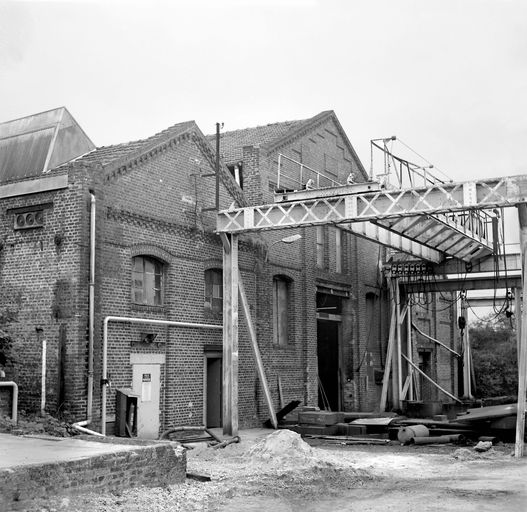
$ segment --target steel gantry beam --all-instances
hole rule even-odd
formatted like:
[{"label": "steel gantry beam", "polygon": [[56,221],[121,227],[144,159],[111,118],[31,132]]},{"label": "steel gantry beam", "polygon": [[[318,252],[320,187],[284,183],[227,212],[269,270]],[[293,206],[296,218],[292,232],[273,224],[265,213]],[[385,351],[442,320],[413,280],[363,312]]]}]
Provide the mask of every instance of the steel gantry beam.
[{"label": "steel gantry beam", "polygon": [[[420,238],[414,234],[419,232],[424,238],[420,243],[446,254],[453,254],[467,261],[492,252],[491,242],[476,228],[452,222],[456,213],[514,206],[527,200],[527,175],[464,182],[438,184],[425,188],[395,190],[383,189],[357,192],[353,186],[346,186],[282,193],[275,196],[276,203],[222,211],[217,216],[217,231],[235,233],[279,229],[306,225],[341,224],[371,221],[386,229],[394,229],[401,236],[415,240]],[[427,218],[433,220],[432,225],[424,220],[419,224],[416,217]],[[397,228],[391,219],[410,219],[399,222]],[[457,233],[453,240],[451,232]]]},{"label": "steel gantry beam", "polygon": [[[333,224],[349,228],[357,234],[414,254],[419,249],[423,258],[439,262],[442,255],[451,254],[457,257],[458,263],[444,262],[445,270],[450,265],[459,269],[459,259],[466,261],[465,271],[470,272],[473,260],[480,257],[480,262],[474,261],[474,267],[483,272],[494,263],[484,257],[494,251],[483,222],[471,213],[497,208],[517,206],[520,225],[522,280],[517,276],[510,280],[515,290],[516,311],[520,309],[520,290],[527,277],[527,175],[522,175],[458,183],[443,183],[424,188],[394,190],[347,186],[284,193],[276,196],[273,204],[219,211],[217,215],[217,230],[224,243],[224,380],[224,432],[233,435],[238,431],[238,295],[239,282],[237,234],[241,233],[303,226]],[[400,327],[405,319],[412,320],[407,306],[403,311],[394,305],[399,302],[398,283],[396,278],[392,292],[392,310],[386,369],[384,374],[381,406],[386,404],[391,362],[393,401],[398,404],[407,391],[411,393],[411,378],[413,370],[420,371],[403,352]],[[518,323],[519,378],[515,456],[519,457],[524,454],[525,398],[527,383],[527,296],[523,294],[521,319]],[[461,282],[445,281],[451,285],[467,290],[470,279],[465,278]],[[408,363],[407,385],[402,383],[403,357]],[[404,245],[402,238],[418,243],[419,247]],[[412,354],[412,341],[410,337],[407,341],[407,353]],[[375,223],[375,230],[369,232],[368,223]]]}]

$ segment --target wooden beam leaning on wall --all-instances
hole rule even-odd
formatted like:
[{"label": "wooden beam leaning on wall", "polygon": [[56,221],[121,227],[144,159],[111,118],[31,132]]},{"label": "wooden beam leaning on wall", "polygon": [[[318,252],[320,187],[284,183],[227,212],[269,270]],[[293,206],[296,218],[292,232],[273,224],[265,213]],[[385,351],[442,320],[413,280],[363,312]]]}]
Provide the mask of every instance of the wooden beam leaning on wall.
[{"label": "wooden beam leaning on wall", "polygon": [[277,419],[268,385],[262,360],[257,341],[256,332],[251,316],[249,305],[246,294],[244,285],[241,276],[239,276],[238,283],[241,302],[245,320],[249,331],[251,346],[259,378],[262,386],[269,411],[271,423],[275,429],[278,427]]}]

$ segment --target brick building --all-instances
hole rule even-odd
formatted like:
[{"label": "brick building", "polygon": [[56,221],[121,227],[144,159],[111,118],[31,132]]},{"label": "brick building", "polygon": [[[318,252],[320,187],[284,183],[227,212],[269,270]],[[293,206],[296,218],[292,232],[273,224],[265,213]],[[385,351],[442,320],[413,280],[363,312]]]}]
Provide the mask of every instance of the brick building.
[{"label": "brick building", "polygon": [[[93,413],[93,428],[100,426],[101,385],[106,385],[108,426],[114,421],[117,388],[139,394],[139,430],[148,435],[176,425],[195,424],[221,425],[222,293],[222,244],[215,231],[215,162],[214,137],[205,137],[193,121],[177,124],[145,140],[96,149],[65,108],[0,125],[0,287],[0,307],[14,316],[5,326],[16,340],[16,363],[6,371],[20,385],[21,408],[32,410],[42,404],[42,346],[46,340],[45,408],[50,412],[65,411],[78,421]],[[381,269],[386,250],[333,225],[245,235],[240,240],[239,268],[245,284],[268,382],[276,406],[294,400],[344,410],[373,410],[378,403],[385,355],[389,309]],[[220,209],[272,202],[274,189],[322,185],[317,179],[330,183],[363,182],[369,178],[334,113],[328,110],[308,119],[222,133],[219,199]],[[257,426],[268,417],[262,390],[256,375],[245,324],[240,320],[239,357],[239,426]],[[108,323],[106,357],[103,352],[103,322],[108,316],[180,322],[193,326],[132,323],[121,320]],[[443,375],[442,385],[454,391],[455,380],[450,360],[434,372]],[[280,241],[294,234],[300,235],[292,244]],[[449,342],[455,343],[452,328]],[[106,369],[107,381],[100,382]]]}]

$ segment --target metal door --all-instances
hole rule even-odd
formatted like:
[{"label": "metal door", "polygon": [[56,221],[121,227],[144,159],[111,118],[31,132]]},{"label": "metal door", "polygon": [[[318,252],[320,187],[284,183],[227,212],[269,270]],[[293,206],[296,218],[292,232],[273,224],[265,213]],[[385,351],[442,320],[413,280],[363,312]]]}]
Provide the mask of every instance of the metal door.
[{"label": "metal door", "polygon": [[139,395],[138,401],[137,420],[137,435],[139,438],[152,439],[157,439],[159,435],[160,421],[159,423],[160,405],[160,364],[133,364],[133,391]]}]

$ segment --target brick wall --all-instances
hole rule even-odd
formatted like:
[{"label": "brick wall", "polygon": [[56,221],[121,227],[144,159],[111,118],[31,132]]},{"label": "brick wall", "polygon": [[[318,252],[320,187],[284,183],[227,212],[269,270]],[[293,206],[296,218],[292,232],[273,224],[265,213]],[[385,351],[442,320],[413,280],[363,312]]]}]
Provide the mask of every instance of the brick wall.
[{"label": "brick wall", "polygon": [[[341,345],[340,363],[341,373],[341,402],[344,409],[373,409],[377,403],[381,388],[373,383],[371,368],[360,364],[368,345],[374,345],[371,358],[375,367],[381,368],[380,344],[387,334],[385,306],[384,313],[378,303],[379,323],[376,343],[368,339],[370,324],[366,317],[366,293],[374,291],[379,297],[379,303],[384,299],[379,288],[381,284],[378,272],[378,245],[345,233],[342,238],[342,272],[336,272],[336,227],[324,227],[325,237],[324,265],[321,269],[316,266],[316,240],[315,227],[261,234],[267,244],[298,231],[303,235],[302,241],[291,245],[278,244],[273,246],[270,260],[274,268],[264,269],[258,278],[259,316],[260,327],[258,337],[268,369],[271,390],[276,397],[276,377],[290,367],[286,388],[292,392],[285,392],[285,401],[302,398],[306,404],[318,405],[317,316],[315,300],[318,286],[331,287],[347,290],[348,298],[342,300]],[[277,181],[278,152],[286,155],[335,178],[339,183],[344,183],[351,171],[359,181],[358,163],[339,136],[333,121],[329,119],[268,154],[259,147],[243,147],[244,190],[252,203],[268,203],[273,201],[272,189]],[[295,343],[300,349],[281,349],[272,346],[272,334],[269,330],[270,314],[270,274],[288,267],[298,291],[296,306],[300,324],[295,331]],[[381,248],[380,258],[385,255]]]},{"label": "brick wall", "polygon": [[[3,235],[3,247],[0,253],[0,303],[3,311],[9,310],[14,313],[14,319],[3,328],[16,340],[16,363],[7,369],[7,378],[16,381],[20,389],[20,409],[35,410],[40,406],[41,393],[42,339],[47,340],[46,400],[50,411],[56,411],[64,407],[59,402],[58,393],[63,393],[62,399],[70,410],[81,410],[83,403],[83,394],[80,389],[85,382],[86,366],[86,349],[84,344],[86,335],[87,290],[81,268],[83,253],[88,242],[84,234],[87,221],[86,206],[86,193],[82,185],[83,175],[71,175],[69,189],[4,199],[2,200],[0,222]],[[13,230],[14,216],[13,209],[44,205],[44,227],[22,230]],[[63,351],[62,364],[66,382],[61,392],[59,385],[59,350]]]},{"label": "brick wall", "polygon": [[[95,427],[99,421],[103,318],[110,315],[184,321],[222,325],[221,315],[212,316],[204,307],[204,271],[209,268],[222,268],[222,244],[214,232],[216,214],[203,210],[215,204],[215,179],[205,176],[213,171],[210,153],[190,136],[132,166],[123,166],[116,172],[75,164],[70,167],[69,189],[3,200],[0,221],[5,238],[0,255],[0,297],[2,305],[12,305],[18,312],[17,321],[8,326],[17,340],[20,358],[7,375],[19,383],[21,408],[34,409],[40,405],[40,341],[34,328],[40,327],[48,343],[47,411],[69,411],[77,420],[86,418],[88,292],[89,270],[89,219],[90,189],[97,198],[96,237],[94,411]],[[335,227],[326,227],[325,256],[323,268],[317,268],[315,227],[299,228],[240,236],[240,267],[250,303],[262,357],[275,407],[279,406],[278,383],[280,377],[284,403],[297,399],[308,405],[318,404],[317,318],[316,297],[318,287],[334,287],[344,291],[340,346],[341,403],[345,410],[376,408],[381,387],[373,381],[373,370],[383,368],[388,330],[388,307],[377,262],[385,256],[379,246],[346,233],[342,238],[342,270],[337,273]],[[113,416],[116,388],[132,386],[131,353],[164,355],[165,363],[161,365],[160,429],[185,424],[202,424],[204,407],[204,346],[222,344],[221,330],[140,326],[121,323],[109,325],[108,370],[112,386],[108,391],[108,415]],[[343,184],[351,171],[357,179],[359,165],[340,136],[333,119],[328,119],[270,153],[257,146],[243,147],[244,192],[250,203],[272,202],[271,186],[276,177],[278,151],[333,176]],[[269,416],[260,384],[257,379],[247,330],[240,311],[239,358],[239,414],[241,427],[258,425]],[[150,254],[164,262],[164,301],[162,307],[133,304],[131,290],[133,256]],[[285,346],[274,346],[272,327],[272,287],[275,274],[289,279],[291,299],[289,343]],[[52,205],[45,211],[45,227],[21,232],[12,229],[12,208],[45,203]],[[234,195],[232,182],[228,191],[220,187],[220,208],[228,208],[234,200],[243,202],[239,190]],[[438,369],[445,384],[451,370],[448,361],[440,359]],[[297,231],[303,239],[290,245],[274,242]],[[157,335],[156,343],[141,343],[141,333],[151,332]],[[373,334],[369,314],[380,320]],[[375,297],[373,314],[366,297]],[[59,388],[61,372],[66,382]]]},{"label": "brick wall", "polygon": [[161,487],[183,482],[186,476],[186,456],[184,450],[169,443],[150,445],[137,445],[133,450],[101,455],[82,459],[42,464],[37,464],[0,469],[0,512],[23,511],[43,500],[63,496],[82,494],[84,492],[113,492],[142,486],[149,487]]}]

